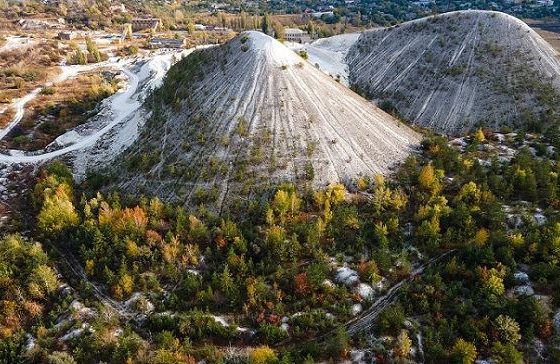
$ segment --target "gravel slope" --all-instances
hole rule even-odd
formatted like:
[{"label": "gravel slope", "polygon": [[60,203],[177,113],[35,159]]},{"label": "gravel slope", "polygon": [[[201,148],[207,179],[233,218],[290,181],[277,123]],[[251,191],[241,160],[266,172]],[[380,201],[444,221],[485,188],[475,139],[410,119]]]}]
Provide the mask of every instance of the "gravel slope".
[{"label": "gravel slope", "polygon": [[[217,202],[220,207],[229,196],[244,196],[278,182],[288,180],[315,187],[324,186],[332,182],[353,179],[362,174],[386,173],[394,165],[406,157],[419,140],[419,135],[303,60],[279,42],[259,32],[246,32],[224,45],[197,53],[178,63],[170,72],[159,93],[153,99],[157,109],[138,140],[124,155],[119,170],[121,187],[129,191],[154,193],[167,200],[183,201],[187,204],[205,202]],[[185,78],[183,73],[195,68],[195,74]]]},{"label": "gravel slope", "polygon": [[560,67],[558,56],[552,47],[527,25],[518,19],[504,13],[485,11],[459,11],[417,20],[389,28],[364,33],[346,56],[350,71],[350,83],[381,104],[396,108],[405,119],[439,132],[458,134],[479,125],[494,127],[526,123],[529,114],[535,123],[547,122],[545,117],[547,110],[555,109],[558,102]]},{"label": "gravel slope", "polygon": [[338,80],[343,84],[348,86],[348,74],[349,76],[348,66],[345,59],[351,47],[358,39],[361,33],[349,33],[337,35],[331,37],[318,39],[312,43],[304,44],[292,43],[289,48],[297,51],[304,50],[308,53],[308,62],[316,66],[325,73]]}]

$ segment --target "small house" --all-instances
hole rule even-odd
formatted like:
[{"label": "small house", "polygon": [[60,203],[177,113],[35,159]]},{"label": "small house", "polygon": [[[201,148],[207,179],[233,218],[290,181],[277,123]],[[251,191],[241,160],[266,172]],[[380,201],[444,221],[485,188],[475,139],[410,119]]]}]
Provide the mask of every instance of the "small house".
[{"label": "small house", "polygon": [[63,40],[71,40],[75,38],[76,36],[74,32],[70,31],[62,31],[58,33],[58,39]]},{"label": "small house", "polygon": [[183,48],[185,44],[185,39],[183,38],[175,39],[177,38],[152,38],[150,41],[150,46],[153,48],[172,48],[176,49]]},{"label": "small house", "polygon": [[286,28],[284,31],[284,39],[287,41],[304,44],[302,43],[309,43],[311,40],[311,36],[306,32],[300,29],[294,28]]}]

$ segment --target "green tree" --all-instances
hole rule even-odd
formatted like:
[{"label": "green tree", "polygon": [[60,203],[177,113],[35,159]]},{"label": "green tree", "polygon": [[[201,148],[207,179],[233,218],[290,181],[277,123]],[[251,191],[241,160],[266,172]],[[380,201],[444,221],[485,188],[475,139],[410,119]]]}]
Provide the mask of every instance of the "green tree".
[{"label": "green tree", "polygon": [[522,353],[517,350],[513,344],[509,343],[503,344],[501,342],[497,342],[492,346],[491,353],[491,358],[498,364],[523,364],[524,362]]},{"label": "green tree", "polygon": [[334,336],[328,341],[327,346],[326,353],[332,358],[345,357],[347,353],[350,349],[350,338],[348,333],[344,327],[338,327],[335,332]]},{"label": "green tree", "polygon": [[273,199],[271,203],[271,207],[278,216],[283,223],[287,215],[293,217],[298,212],[301,205],[301,200],[298,196],[297,192],[294,185],[289,184],[285,184],[287,185],[280,186]]},{"label": "green tree", "polygon": [[195,29],[195,24],[191,21],[190,20],[187,24],[186,28],[188,33],[192,35],[193,33],[194,35]]},{"label": "green tree", "polygon": [[266,34],[269,34],[272,29],[271,24],[271,22],[268,14],[265,14],[262,19],[261,24],[261,31]]},{"label": "green tree", "polygon": [[68,63],[83,65],[87,64],[87,58],[83,51],[81,49],[77,49],[74,53],[74,55],[70,58],[70,62]]},{"label": "green tree", "polygon": [[468,342],[461,338],[459,338],[455,343],[452,350],[452,357],[457,363],[464,364],[471,364],[475,362],[477,355],[477,351],[475,345],[469,342]]},{"label": "green tree", "polygon": [[499,315],[496,319],[494,324],[496,329],[499,333],[502,340],[507,343],[515,344],[521,339],[520,328],[518,323],[512,318],[506,315]]},{"label": "green tree", "polygon": [[238,297],[238,289],[235,281],[232,274],[229,269],[228,265],[225,265],[224,269],[219,276],[219,286],[220,290],[232,305],[235,303]]},{"label": "green tree", "polygon": [[501,270],[494,268],[489,269],[485,268],[479,268],[477,271],[482,281],[482,286],[483,290],[487,295],[500,296],[504,294],[505,290],[503,279],[505,273]]},{"label": "green tree", "polygon": [[98,63],[101,62],[101,55],[95,43],[91,38],[87,37],[86,36],[85,42],[86,40],[86,47],[88,52],[92,57],[94,61],[94,63]]},{"label": "green tree", "polygon": [[56,192],[52,195],[47,195],[44,200],[43,205],[38,216],[38,225],[41,230],[48,235],[56,235],[69,227],[77,225],[79,222],[79,217],[71,200],[71,197],[67,195],[62,185],[57,188]]},{"label": "green tree", "polygon": [[476,131],[475,136],[475,140],[479,143],[481,143],[485,141],[486,139],[483,131],[482,128],[480,128]]},{"label": "green tree", "polygon": [[378,318],[377,323],[378,330],[382,333],[388,333],[396,335],[400,332],[405,320],[405,313],[403,307],[399,304],[394,304],[382,311]]},{"label": "green tree", "polygon": [[47,363],[50,364],[75,364],[76,362],[72,356],[66,352],[55,351],[47,357]]},{"label": "green tree", "polygon": [[441,185],[438,174],[431,163],[422,168],[418,177],[418,182],[421,188],[426,191],[433,195],[437,195],[441,189]]},{"label": "green tree", "polygon": [[58,280],[54,270],[50,267],[44,264],[35,267],[28,279],[28,290],[33,297],[38,298],[42,298],[51,293],[55,291],[58,286]]},{"label": "green tree", "polygon": [[402,330],[397,338],[396,345],[394,349],[395,354],[401,362],[409,357],[412,346],[412,342],[408,335],[407,330]]},{"label": "green tree", "polygon": [[275,38],[281,40],[283,40],[285,35],[284,26],[279,22],[273,22],[272,27],[274,31]]}]

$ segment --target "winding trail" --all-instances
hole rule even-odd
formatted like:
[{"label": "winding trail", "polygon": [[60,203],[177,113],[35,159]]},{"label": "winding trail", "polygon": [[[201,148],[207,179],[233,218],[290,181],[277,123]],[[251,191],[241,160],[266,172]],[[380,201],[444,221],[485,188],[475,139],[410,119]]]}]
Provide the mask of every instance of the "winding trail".
[{"label": "winding trail", "polygon": [[69,252],[64,252],[64,253],[53,244],[50,244],[51,248],[61,257],[60,262],[68,268],[68,271],[74,280],[86,282],[92,289],[92,293],[98,301],[100,301],[103,305],[116,312],[118,316],[127,321],[135,320],[137,313],[128,309],[124,303],[114,300],[105,293],[105,289],[100,286],[89,279],[77,259]]},{"label": "winding trail", "polygon": [[[139,119],[143,114],[139,112],[142,107],[143,97],[152,89],[159,87],[168,71],[172,65],[174,57],[184,57],[197,49],[210,47],[214,45],[204,45],[185,50],[156,52],[147,57],[119,60],[113,58],[105,62],[83,66],[61,66],[62,74],[44,87],[60,82],[81,72],[100,67],[111,67],[120,71],[128,77],[128,83],[125,89],[120,90],[108,99],[108,105],[102,110],[108,114],[107,119],[101,122],[94,120],[89,124],[83,124],[90,130],[83,134],[83,126],[70,130],[60,136],[71,142],[59,149],[48,151],[42,150],[28,153],[21,150],[11,150],[0,153],[0,163],[9,165],[14,164],[38,164],[74,152],[74,156],[79,158],[81,164],[98,163],[99,154],[109,154],[113,157],[120,152],[122,148],[127,146],[138,136],[138,127],[144,124]],[[39,88],[15,103],[10,107],[17,107],[17,114],[7,128],[0,131],[0,141],[16,125],[20,122],[23,115],[25,104],[38,94],[42,88]],[[102,148],[98,144],[104,144],[103,150],[93,151],[91,149]],[[80,127],[82,130],[77,132]]]},{"label": "winding trail", "polygon": [[0,130],[0,141],[23,119],[25,109],[25,105],[36,97],[42,89],[41,87],[35,89],[31,92],[23,97],[17,100],[13,105],[7,108],[13,107],[16,111],[14,116],[12,120],[4,129]]},{"label": "winding trail", "polygon": [[[127,87],[124,91],[120,91],[113,100],[112,105],[112,111],[118,116],[98,131],[81,139],[77,142],[66,147],[50,152],[34,155],[10,155],[0,154],[0,162],[8,164],[19,163],[36,163],[49,160],[77,150],[93,146],[97,140],[135,111],[142,105],[139,100],[133,100],[132,96],[138,91],[139,79],[137,75],[124,67],[120,66],[121,71],[128,76],[129,80]],[[11,123],[13,128],[19,121]],[[22,109],[26,103],[22,103],[21,108]],[[40,92],[39,88],[34,91]],[[21,113],[23,116],[23,109]]]},{"label": "winding trail", "polygon": [[13,108],[17,111],[16,112],[11,122],[4,128],[0,130],[0,141],[23,119],[26,104],[35,98],[45,88],[62,82],[83,72],[110,65],[109,61],[100,63],[87,65],[72,65],[68,66],[63,64],[60,65],[61,74],[57,76],[51,81],[35,89],[26,95],[20,98],[2,110],[0,112],[3,112],[8,109]]},{"label": "winding trail", "polygon": [[105,307],[116,314],[122,322],[125,322],[131,325],[135,332],[144,338],[148,338],[150,334],[142,328],[142,315],[138,312],[131,309],[123,302],[118,301],[112,298],[106,293],[106,288],[90,280],[79,262],[73,254],[67,250],[63,252],[54,244],[50,242],[49,247],[56,252],[61,259],[58,259],[58,263],[66,267],[65,274],[76,283],[84,282],[91,287],[91,294]]},{"label": "winding trail", "polygon": [[410,282],[418,276],[422,274],[425,270],[443,259],[456,250],[451,250],[433,258],[419,267],[413,270],[407,278],[396,284],[388,290],[386,294],[379,298],[365,311],[361,315],[346,323],[347,331],[350,335],[354,335],[360,332],[370,329],[381,312],[396,301],[400,290],[405,284]]},{"label": "winding trail", "polygon": [[[425,263],[413,270],[408,277],[399,282],[393,286],[382,296],[377,299],[368,309],[364,311],[358,316],[348,321],[343,325],[350,336],[354,336],[359,333],[368,330],[374,325],[377,318],[382,311],[396,302],[402,287],[424,273],[426,269],[434,265],[456,251],[456,248],[431,259]],[[334,329],[319,336],[303,342],[292,343],[291,346],[300,345],[312,342],[322,343],[335,336]],[[287,339],[275,346],[281,346],[291,339]]]}]

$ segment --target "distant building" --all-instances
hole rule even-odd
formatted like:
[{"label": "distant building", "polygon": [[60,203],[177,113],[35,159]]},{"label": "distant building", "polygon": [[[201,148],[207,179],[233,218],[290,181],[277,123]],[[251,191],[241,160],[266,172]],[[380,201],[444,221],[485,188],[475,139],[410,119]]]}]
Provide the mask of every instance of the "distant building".
[{"label": "distant building", "polygon": [[150,43],[151,47],[156,48],[183,48],[185,44],[185,39],[181,38],[180,39],[170,38],[151,38]]},{"label": "distant building", "polygon": [[132,19],[131,23],[133,31],[152,29],[156,31],[159,26],[161,26],[161,20],[158,18],[134,18],[136,19]]},{"label": "distant building", "polygon": [[66,21],[62,18],[57,19],[21,19],[17,22],[22,28],[27,30],[40,29],[50,29],[63,28]]},{"label": "distant building", "polygon": [[127,13],[127,10],[124,4],[117,4],[119,5],[114,5],[110,6],[110,12],[113,13]]},{"label": "distant building", "polygon": [[220,35],[226,35],[232,32],[232,30],[226,27],[215,27],[212,31]]},{"label": "distant building", "polygon": [[75,38],[76,36],[74,32],[70,31],[63,31],[58,33],[58,39],[63,40],[71,40]]},{"label": "distant building", "polygon": [[228,34],[232,32],[232,30],[226,27],[221,27],[210,25],[209,25],[205,27],[205,30],[210,31],[216,33],[220,35],[224,35]]},{"label": "distant building", "polygon": [[294,28],[285,28],[284,33],[284,39],[287,41],[299,43],[306,43],[310,42],[312,38],[311,37],[308,33],[300,29]]},{"label": "distant building", "polygon": [[310,11],[306,10],[302,16],[304,20],[314,19],[312,18],[319,19],[324,17],[326,18],[330,18],[334,17],[334,12],[332,11]]}]

